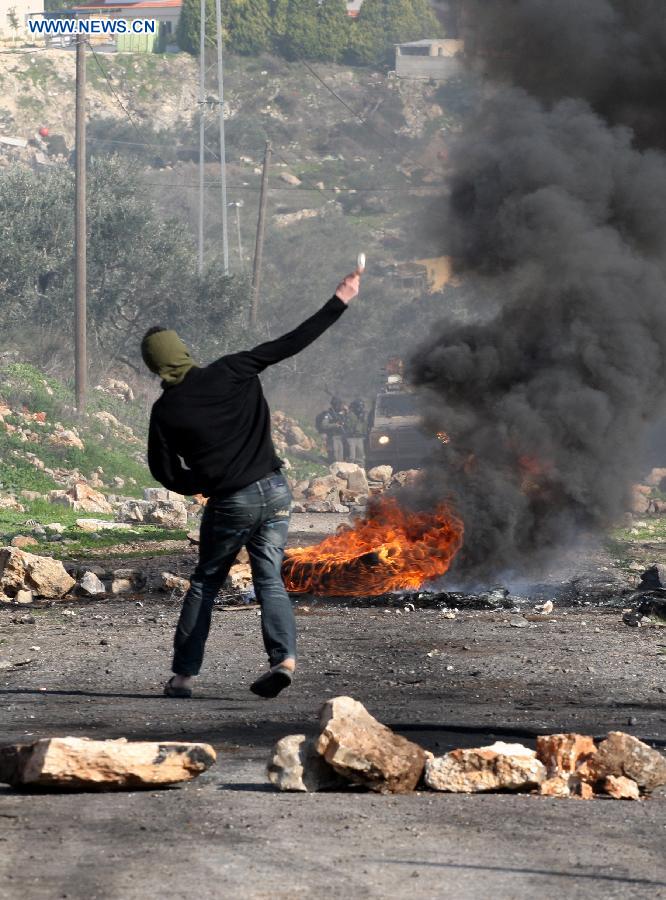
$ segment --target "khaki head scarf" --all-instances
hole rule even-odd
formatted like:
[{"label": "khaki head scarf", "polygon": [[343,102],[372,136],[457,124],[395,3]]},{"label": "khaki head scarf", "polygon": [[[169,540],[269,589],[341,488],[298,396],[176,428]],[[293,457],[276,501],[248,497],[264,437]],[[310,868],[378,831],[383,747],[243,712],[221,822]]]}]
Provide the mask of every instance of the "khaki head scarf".
[{"label": "khaki head scarf", "polygon": [[142,346],[142,354],[144,361],[150,370],[160,376],[164,384],[170,386],[180,384],[188,373],[195,365],[188,349],[176,332],[172,330],[158,331],[144,339]]}]

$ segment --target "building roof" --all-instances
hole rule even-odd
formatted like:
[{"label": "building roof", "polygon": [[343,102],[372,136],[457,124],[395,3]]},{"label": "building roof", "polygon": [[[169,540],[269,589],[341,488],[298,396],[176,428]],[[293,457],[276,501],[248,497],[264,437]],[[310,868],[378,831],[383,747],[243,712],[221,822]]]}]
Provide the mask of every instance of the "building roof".
[{"label": "building roof", "polygon": [[139,9],[172,8],[180,8],[182,5],[182,0],[135,0],[135,2],[123,0],[119,2],[111,2],[111,0],[102,0],[102,2],[93,2],[72,7],[73,11],[87,12],[98,11],[108,11],[112,9]]},{"label": "building roof", "polygon": [[423,39],[415,41],[396,44],[396,46],[405,47],[410,47],[431,46],[434,42],[435,44],[446,39],[440,39],[435,38],[431,39]]}]

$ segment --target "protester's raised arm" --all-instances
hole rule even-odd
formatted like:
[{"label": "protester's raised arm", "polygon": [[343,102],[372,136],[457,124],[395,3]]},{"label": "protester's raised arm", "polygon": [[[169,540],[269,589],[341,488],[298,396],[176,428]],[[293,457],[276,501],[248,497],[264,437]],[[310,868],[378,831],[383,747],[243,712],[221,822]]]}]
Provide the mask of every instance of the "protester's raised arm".
[{"label": "protester's raised arm", "polygon": [[233,374],[240,378],[252,377],[263,371],[267,366],[277,363],[298,353],[314,341],[339,319],[349,303],[358,292],[359,284],[359,276],[357,272],[345,278],[338,287],[334,296],[316,313],[307,319],[296,328],[276,339],[259,345],[253,349],[224,357],[221,362],[228,366]]}]

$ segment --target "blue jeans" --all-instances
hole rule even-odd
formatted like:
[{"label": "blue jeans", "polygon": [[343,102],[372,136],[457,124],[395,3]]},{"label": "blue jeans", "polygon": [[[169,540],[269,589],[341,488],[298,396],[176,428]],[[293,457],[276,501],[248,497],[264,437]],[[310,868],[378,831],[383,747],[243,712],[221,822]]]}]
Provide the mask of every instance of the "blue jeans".
[{"label": "blue jeans", "polygon": [[224,498],[210,498],[204,510],[201,526],[199,560],[183,603],[174,640],[173,673],[185,676],[197,675],[200,670],[210,626],[214,601],[240,549],[246,545],[249,555],[255,592],[262,609],[261,621],[263,638],[270,664],[275,665],[289,657],[296,658],[296,628],[292,605],[282,580],[281,568],[289,527],[291,495],[287,481],[282,474],[276,472]]}]

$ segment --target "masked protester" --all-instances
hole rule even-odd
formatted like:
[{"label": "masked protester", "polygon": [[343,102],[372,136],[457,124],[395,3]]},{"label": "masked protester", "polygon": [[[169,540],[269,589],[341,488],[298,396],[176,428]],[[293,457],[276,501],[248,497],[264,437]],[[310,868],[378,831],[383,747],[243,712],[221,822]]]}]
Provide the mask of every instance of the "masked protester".
[{"label": "masked protester", "polygon": [[148,459],[152,475],[165,487],[187,495],[200,493],[208,497],[201,524],[199,559],[182,606],[174,640],[173,675],[163,689],[168,697],[192,697],[192,678],[200,672],[214,601],[240,549],[245,545],[249,555],[255,592],[262,609],[261,626],[270,668],[249,687],[259,697],[275,697],[292,682],[296,659],[296,628],[291,603],[281,578],[281,566],[288,534],[291,494],[271,439],[270,413],[258,375],[266,368],[300,352],[337,321],[359,290],[359,274],[347,275],[327,304],[293,331],[253,349],[227,355],[205,367],[198,367],[176,332],[158,327],[150,329],[142,339],[142,356],[149,369],[161,377],[163,392],[153,406],[150,421]]},{"label": "masked protester", "polygon": [[323,411],[317,416],[316,423],[317,430],[326,437],[327,453],[329,463],[345,460],[344,433],[344,426],[347,409],[342,400],[337,397],[332,397],[329,408]]}]

